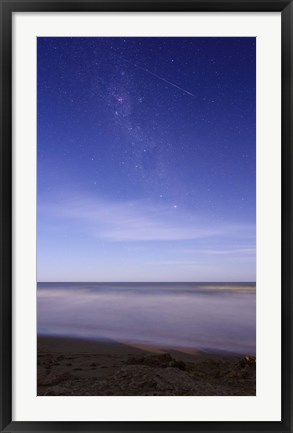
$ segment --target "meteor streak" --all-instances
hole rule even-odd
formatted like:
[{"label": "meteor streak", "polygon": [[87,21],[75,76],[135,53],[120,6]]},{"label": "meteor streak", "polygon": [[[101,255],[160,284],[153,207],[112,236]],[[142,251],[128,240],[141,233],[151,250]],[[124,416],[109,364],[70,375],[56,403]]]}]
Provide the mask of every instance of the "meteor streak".
[{"label": "meteor streak", "polygon": [[158,75],[153,72],[148,70],[147,68],[143,68],[143,67],[135,63],[133,63],[128,60],[113,53],[111,53],[115,56],[121,60],[122,60],[128,63],[134,67],[139,69],[143,71],[168,84],[178,89],[186,94],[190,96],[195,97],[195,95],[185,89],[184,89],[176,84]]}]

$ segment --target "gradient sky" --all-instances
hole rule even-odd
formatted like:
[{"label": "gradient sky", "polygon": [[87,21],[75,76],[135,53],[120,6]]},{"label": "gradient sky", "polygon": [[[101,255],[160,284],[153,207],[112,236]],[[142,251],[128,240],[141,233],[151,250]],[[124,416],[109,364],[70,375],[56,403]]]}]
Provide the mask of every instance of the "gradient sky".
[{"label": "gradient sky", "polygon": [[256,144],[255,139],[255,38],[38,38],[38,281],[255,281]]}]

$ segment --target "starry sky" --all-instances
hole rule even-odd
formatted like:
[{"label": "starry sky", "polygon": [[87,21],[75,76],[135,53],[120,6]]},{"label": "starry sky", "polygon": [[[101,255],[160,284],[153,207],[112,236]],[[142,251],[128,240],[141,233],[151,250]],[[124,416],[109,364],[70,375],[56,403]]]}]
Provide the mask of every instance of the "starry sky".
[{"label": "starry sky", "polygon": [[37,178],[38,242],[37,255],[38,281],[163,281],[185,282],[216,281],[255,281],[256,175],[256,67],[255,38],[207,38],[141,37],[69,38],[43,37],[37,39]]}]

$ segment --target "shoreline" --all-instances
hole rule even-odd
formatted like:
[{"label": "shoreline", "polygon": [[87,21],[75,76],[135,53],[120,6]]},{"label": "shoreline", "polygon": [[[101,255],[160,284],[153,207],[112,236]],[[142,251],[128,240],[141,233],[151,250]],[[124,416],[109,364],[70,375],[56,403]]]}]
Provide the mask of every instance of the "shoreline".
[{"label": "shoreline", "polygon": [[90,340],[79,338],[47,336],[39,335],[37,339],[37,350],[38,396],[47,395],[81,395],[102,396],[113,395],[143,396],[176,395],[255,395],[255,358],[249,354],[245,356],[197,351],[192,349],[174,349],[158,347],[147,345],[129,345],[109,340]]},{"label": "shoreline", "polygon": [[[218,351],[210,349],[200,349],[184,346],[171,346],[160,344],[155,344],[148,343],[116,341],[106,337],[95,338],[85,337],[79,337],[67,335],[38,334],[37,339],[40,344],[45,343],[50,344],[50,348],[53,349],[60,350],[61,343],[64,350],[75,350],[79,351],[82,347],[86,348],[90,351],[95,351],[99,352],[103,346],[110,347],[118,349],[127,348],[131,351],[131,349],[154,353],[171,352],[189,355],[196,358],[200,356],[225,357],[235,357],[237,358],[248,355],[245,353],[232,352],[226,350]],[[255,356],[255,353],[250,353],[249,356]]]}]

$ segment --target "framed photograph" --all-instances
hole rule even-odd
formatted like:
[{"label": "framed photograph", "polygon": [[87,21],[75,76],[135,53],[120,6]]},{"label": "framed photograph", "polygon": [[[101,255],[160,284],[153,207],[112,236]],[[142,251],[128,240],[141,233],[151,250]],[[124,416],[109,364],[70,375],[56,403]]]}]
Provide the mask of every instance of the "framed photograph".
[{"label": "framed photograph", "polygon": [[1,1],[2,110],[1,115],[1,432],[139,431],[292,432],[292,302],[291,223],[292,67],[292,2],[276,0],[244,1],[89,1]]}]

